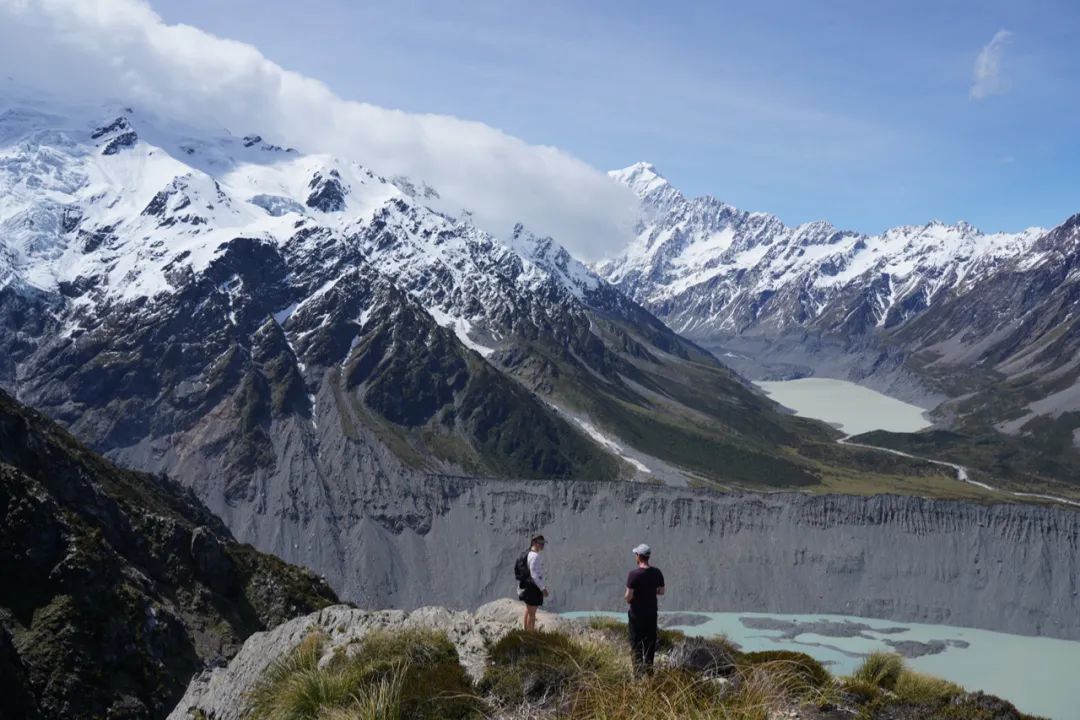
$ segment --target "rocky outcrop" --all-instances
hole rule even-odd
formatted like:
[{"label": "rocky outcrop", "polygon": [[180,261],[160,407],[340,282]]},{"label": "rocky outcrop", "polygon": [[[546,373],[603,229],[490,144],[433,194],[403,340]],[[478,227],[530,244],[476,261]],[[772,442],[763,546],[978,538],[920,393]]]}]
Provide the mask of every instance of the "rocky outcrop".
[{"label": "rocky outcrop", "polygon": [[[445,632],[457,650],[462,663],[475,681],[482,675],[488,647],[521,623],[521,604],[513,601],[503,600],[484,605],[475,612],[454,612],[441,607],[424,607],[408,613],[398,610],[369,611],[341,605],[326,608],[316,613],[294,619],[269,631],[253,635],[227,666],[210,669],[194,679],[183,698],[169,716],[169,720],[189,720],[199,712],[215,720],[239,720],[244,717],[248,697],[263,674],[275,660],[286,657],[307,635],[320,631],[328,638],[322,656],[327,660],[338,652],[348,652],[348,647],[374,630],[397,631],[420,628]],[[539,629],[573,632],[584,628],[572,621],[541,611],[536,614]]]},{"label": "rocky outcrop", "polygon": [[0,391],[0,718],[159,718],[177,701],[194,672],[229,658],[249,634],[337,601],[325,583],[310,573],[236,543],[224,526],[186,490],[164,479],[120,469],[85,449],[45,417],[22,408]]}]

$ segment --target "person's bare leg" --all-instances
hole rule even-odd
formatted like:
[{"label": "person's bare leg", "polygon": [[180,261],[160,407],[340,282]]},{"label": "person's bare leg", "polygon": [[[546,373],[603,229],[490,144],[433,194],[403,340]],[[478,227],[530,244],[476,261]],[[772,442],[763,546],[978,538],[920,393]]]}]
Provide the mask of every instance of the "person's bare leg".
[{"label": "person's bare leg", "polygon": [[523,628],[527,631],[529,630],[529,626],[530,610],[529,606],[525,603],[524,609]]},{"label": "person's bare leg", "polygon": [[525,630],[532,632],[535,631],[536,621],[536,606],[526,606]]}]

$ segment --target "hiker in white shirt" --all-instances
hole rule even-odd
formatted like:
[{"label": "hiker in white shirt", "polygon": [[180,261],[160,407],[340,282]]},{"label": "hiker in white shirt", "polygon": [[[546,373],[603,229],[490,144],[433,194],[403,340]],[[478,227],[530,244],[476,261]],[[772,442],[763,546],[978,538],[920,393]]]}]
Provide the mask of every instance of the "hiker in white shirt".
[{"label": "hiker in white shirt", "polygon": [[534,631],[536,623],[536,611],[543,603],[543,598],[549,596],[544,577],[543,564],[541,554],[546,543],[545,539],[541,534],[531,538],[530,549],[527,556],[527,564],[531,578],[520,591],[519,596],[525,603],[524,626],[525,631]]}]

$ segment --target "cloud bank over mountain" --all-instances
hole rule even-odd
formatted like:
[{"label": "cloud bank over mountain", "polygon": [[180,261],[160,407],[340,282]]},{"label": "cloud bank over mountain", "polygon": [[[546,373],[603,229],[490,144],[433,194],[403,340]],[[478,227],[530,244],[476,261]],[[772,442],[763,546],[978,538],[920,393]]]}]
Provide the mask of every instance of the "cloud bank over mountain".
[{"label": "cloud bank over mountain", "polygon": [[406,175],[429,183],[441,194],[440,208],[454,214],[468,208],[475,222],[499,236],[506,236],[516,222],[557,238],[575,254],[590,260],[620,248],[629,237],[634,201],[629,192],[609,181],[606,175],[557,148],[531,145],[484,124],[447,116],[409,113],[342,99],[321,82],[280,67],[249,44],[219,38],[191,26],[167,24],[142,0],[0,0],[0,63],[8,93],[13,85],[47,91],[67,102],[89,103],[108,99],[207,128],[227,128],[235,134],[258,133],[279,144],[295,146],[309,152],[326,152],[354,159],[385,175]]}]

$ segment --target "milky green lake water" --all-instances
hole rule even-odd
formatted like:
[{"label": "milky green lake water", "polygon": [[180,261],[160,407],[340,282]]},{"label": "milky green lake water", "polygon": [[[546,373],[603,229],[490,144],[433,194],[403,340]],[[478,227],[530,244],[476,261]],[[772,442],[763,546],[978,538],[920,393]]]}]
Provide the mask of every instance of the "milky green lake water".
[{"label": "milky green lake water", "polygon": [[[689,626],[671,625],[691,635],[702,636],[722,634],[748,651],[785,649],[808,653],[822,662],[836,675],[850,674],[867,654],[874,651],[897,651],[888,642],[944,645],[939,653],[906,659],[908,666],[916,670],[950,680],[970,690],[980,690],[1010,700],[1020,711],[1059,720],[1075,720],[1080,717],[1080,683],[1076,679],[1080,661],[1080,643],[1049,638],[1021,636],[976,629],[911,623],[837,615],[778,615],[755,613],[688,613],[708,620],[703,624]],[[578,612],[565,614],[572,617],[599,615],[626,617],[615,613]],[[762,629],[762,622],[782,625],[777,629]]]},{"label": "milky green lake water", "polygon": [[879,429],[897,432],[915,432],[931,425],[924,416],[924,409],[851,382],[827,378],[813,377],[786,381],[766,381],[754,383],[775,401],[801,415],[837,425],[845,432],[852,435]]}]

